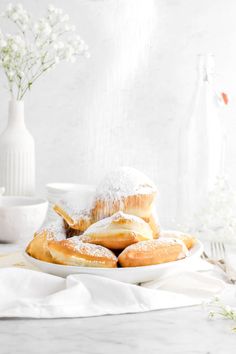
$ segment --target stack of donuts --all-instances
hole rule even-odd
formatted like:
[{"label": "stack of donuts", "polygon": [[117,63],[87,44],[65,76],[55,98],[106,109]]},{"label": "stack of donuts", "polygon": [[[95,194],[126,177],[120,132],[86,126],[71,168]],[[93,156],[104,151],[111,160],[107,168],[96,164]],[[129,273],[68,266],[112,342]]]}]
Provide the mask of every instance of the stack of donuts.
[{"label": "stack of donuts", "polygon": [[33,239],[27,247],[26,252],[33,257],[43,261],[65,265],[108,268],[121,267],[134,267],[158,264],[178,260],[187,256],[189,249],[193,247],[195,240],[191,235],[173,231],[161,231],[155,211],[154,204],[157,192],[156,187],[153,182],[142,173],[130,167],[122,167],[108,174],[97,187],[94,198],[89,208],[85,210],[73,210],[68,205],[60,204],[54,205],[54,210],[61,218],[53,224],[46,226],[35,234]]}]

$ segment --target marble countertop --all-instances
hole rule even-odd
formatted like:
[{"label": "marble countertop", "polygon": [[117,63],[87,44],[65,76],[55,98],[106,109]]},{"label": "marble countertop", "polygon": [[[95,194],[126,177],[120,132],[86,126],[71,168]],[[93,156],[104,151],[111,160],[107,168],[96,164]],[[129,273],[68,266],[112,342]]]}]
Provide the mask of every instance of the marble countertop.
[{"label": "marble countertop", "polygon": [[169,354],[231,354],[235,353],[235,335],[230,332],[230,324],[225,321],[219,320],[209,321],[204,311],[199,307],[171,310],[157,311],[139,314],[107,316],[92,318],[70,319],[40,320],[18,319],[4,319],[0,321],[0,354],[21,353],[43,353],[60,354],[68,353],[79,354],[92,353],[101,354],[110,353],[115,354],[121,353],[125,354],[132,353],[141,354],[145,353],[150,354],[154,353]]},{"label": "marble countertop", "polygon": [[[150,354],[155,353],[168,354],[235,354],[236,342],[236,335],[230,331],[230,322],[222,320],[208,320],[207,311],[200,306],[187,308],[156,311],[145,313],[72,319],[0,319],[0,354],[24,353],[46,353],[55,354],[65,353],[86,354],[92,353],[101,354],[110,353],[114,354],[119,353],[126,354],[130,353],[141,354],[145,353]],[[6,252],[16,250],[16,246],[0,245],[0,252]]]}]

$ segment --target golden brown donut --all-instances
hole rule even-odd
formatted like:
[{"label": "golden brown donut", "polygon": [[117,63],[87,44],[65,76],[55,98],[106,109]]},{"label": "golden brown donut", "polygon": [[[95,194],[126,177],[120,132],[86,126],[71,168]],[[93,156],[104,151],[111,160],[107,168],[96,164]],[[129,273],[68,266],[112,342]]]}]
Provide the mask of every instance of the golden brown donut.
[{"label": "golden brown donut", "polygon": [[179,240],[183,241],[187,248],[190,249],[194,246],[196,242],[196,238],[193,236],[189,234],[178,231],[168,230],[162,230],[161,233],[161,237],[167,237],[181,239]]},{"label": "golden brown donut", "polygon": [[160,232],[159,224],[154,216],[153,209],[153,205],[157,190],[154,184],[150,179],[140,172],[133,168],[127,167],[122,167],[113,171],[106,176],[99,185],[95,193],[95,196],[91,206],[88,210],[78,211],[71,210],[68,206],[60,205],[55,205],[54,210],[62,217],[71,229],[78,230],[78,233],[85,231],[89,226],[104,218],[111,216],[120,210],[128,214],[138,216],[148,223],[153,231],[153,237],[158,237]]},{"label": "golden brown donut", "polygon": [[62,241],[50,240],[48,243],[48,248],[53,259],[54,263],[65,265],[88,267],[113,268],[117,267],[117,257],[111,251],[104,247],[97,245],[85,243],[80,241],[80,237],[76,236]]},{"label": "golden brown donut", "polygon": [[29,255],[37,259],[47,262],[53,262],[52,257],[48,249],[48,241],[54,239],[60,240],[61,239],[65,239],[66,237],[65,229],[62,221],[60,219],[59,222],[55,222],[54,224],[49,224],[44,227],[39,231],[35,233],[34,237],[27,246],[26,251]]},{"label": "golden brown donut", "polygon": [[35,236],[28,245],[26,249],[26,251],[30,256],[43,261],[49,262],[51,263],[52,262],[52,258],[50,252],[49,252],[47,247],[48,235],[46,232],[47,231],[43,231],[39,233],[35,235]]},{"label": "golden brown donut", "polygon": [[181,259],[186,257],[188,251],[186,247],[182,241],[176,239],[166,238],[160,238],[155,240],[143,241],[129,246],[120,254],[118,258],[119,264],[123,267],[135,267],[153,265],[174,261]]},{"label": "golden brown donut", "polygon": [[134,243],[145,240],[152,239],[153,235],[152,231],[149,225],[142,219],[136,216],[126,214],[122,212],[117,212],[117,213],[107,218],[101,220],[90,226],[79,239],[84,242],[96,244],[101,245],[110,249],[116,250],[123,249],[128,246]]},{"label": "golden brown donut", "polygon": [[72,230],[76,230],[81,233],[87,229],[93,222],[91,211],[86,209],[80,211],[76,211],[74,210],[67,204],[59,205],[57,204],[53,206],[54,211],[60,216],[63,218],[66,223]]},{"label": "golden brown donut", "polygon": [[149,225],[152,230],[153,234],[153,238],[156,239],[160,236],[161,231],[159,222],[154,212],[150,215],[150,216],[148,221],[147,221]]},{"label": "golden brown donut", "polygon": [[157,191],[156,187],[152,181],[149,178],[139,171],[130,167],[121,167],[107,174],[98,186],[96,190],[95,197],[92,208],[92,215],[94,220],[99,220],[112,215],[119,211],[122,211],[128,214],[137,216],[143,218],[147,223],[152,213],[153,204]]}]

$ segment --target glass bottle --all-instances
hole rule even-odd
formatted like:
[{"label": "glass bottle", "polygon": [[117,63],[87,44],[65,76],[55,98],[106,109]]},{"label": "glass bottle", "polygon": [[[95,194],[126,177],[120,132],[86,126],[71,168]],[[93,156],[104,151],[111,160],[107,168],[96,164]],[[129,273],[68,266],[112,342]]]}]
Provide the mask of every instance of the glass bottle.
[{"label": "glass bottle", "polygon": [[222,123],[220,115],[220,106],[223,100],[222,96],[217,94],[214,88],[214,75],[215,69],[214,56],[210,54],[205,55],[199,55],[197,68],[198,76],[195,92],[190,113],[185,121],[184,119],[180,132],[179,139],[178,183],[178,194],[176,220],[178,224],[197,231],[197,215],[204,206],[207,197],[209,193],[213,188],[218,176],[222,175],[224,160],[223,152],[224,148],[224,135],[222,129]]}]

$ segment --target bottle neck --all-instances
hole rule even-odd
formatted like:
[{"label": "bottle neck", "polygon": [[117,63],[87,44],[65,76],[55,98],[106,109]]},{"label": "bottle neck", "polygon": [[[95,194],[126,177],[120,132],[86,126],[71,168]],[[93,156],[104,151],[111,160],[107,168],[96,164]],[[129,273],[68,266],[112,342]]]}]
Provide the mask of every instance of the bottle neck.
[{"label": "bottle neck", "polygon": [[8,127],[12,127],[23,128],[25,127],[24,116],[24,101],[12,100],[9,102],[8,121]]},{"label": "bottle neck", "polygon": [[199,55],[198,60],[198,77],[200,81],[205,82],[209,82],[209,83],[213,81],[215,72],[214,58],[212,55],[208,54],[209,55]]},{"label": "bottle neck", "polygon": [[206,69],[208,68],[201,68],[201,70],[198,70],[198,80],[202,82],[206,82],[211,83],[214,81],[214,75],[215,77],[214,73],[211,72]]}]

